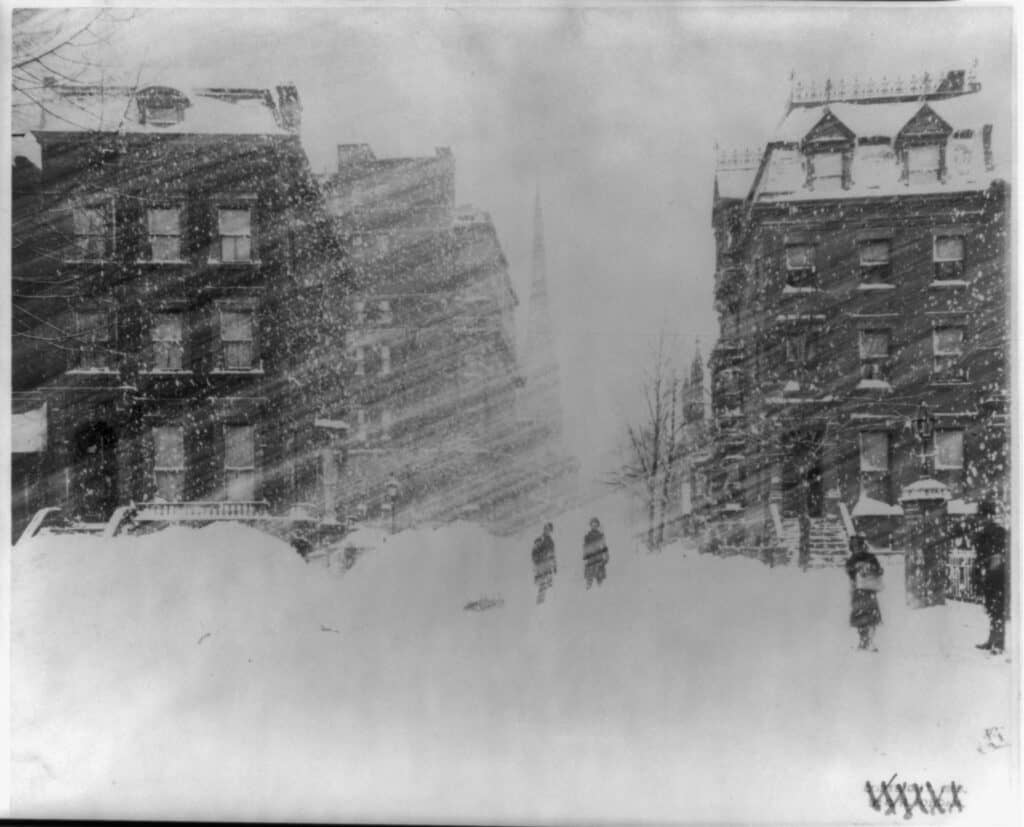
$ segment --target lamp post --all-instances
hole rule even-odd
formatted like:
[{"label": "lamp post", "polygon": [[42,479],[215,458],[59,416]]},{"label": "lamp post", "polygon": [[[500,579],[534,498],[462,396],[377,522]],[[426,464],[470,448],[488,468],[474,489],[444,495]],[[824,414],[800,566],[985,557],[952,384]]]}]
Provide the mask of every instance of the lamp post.
[{"label": "lamp post", "polygon": [[929,458],[934,454],[928,452],[928,442],[932,439],[936,419],[929,411],[926,403],[922,401],[919,406],[917,417],[913,421],[914,435],[920,444],[920,451],[919,458],[923,469],[928,472]]},{"label": "lamp post", "polygon": [[386,482],[386,497],[391,517],[391,534],[395,533],[396,527],[396,504],[400,489],[399,483],[395,477],[391,475]]}]

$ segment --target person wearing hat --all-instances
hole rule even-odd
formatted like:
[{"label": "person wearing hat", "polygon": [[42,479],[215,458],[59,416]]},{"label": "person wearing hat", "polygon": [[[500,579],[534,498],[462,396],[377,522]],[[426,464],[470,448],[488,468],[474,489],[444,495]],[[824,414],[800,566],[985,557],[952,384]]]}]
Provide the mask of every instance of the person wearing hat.
[{"label": "person wearing hat", "polygon": [[586,588],[590,589],[594,582],[601,586],[607,574],[607,566],[610,555],[599,520],[595,517],[590,520],[589,529],[584,538],[583,545],[584,571]]},{"label": "person wearing hat", "polygon": [[544,602],[546,592],[553,584],[553,577],[557,570],[557,566],[553,536],[553,524],[549,522],[543,526],[542,535],[535,539],[532,551],[532,560],[534,567],[534,578],[538,589],[537,604]]},{"label": "person wearing hat", "polygon": [[1008,573],[1008,542],[1007,531],[995,521],[996,507],[992,499],[984,499],[978,506],[978,514],[981,524],[972,537],[975,554],[975,560],[971,570],[972,586],[982,594],[984,607],[989,619],[989,636],[986,642],[977,644],[977,648],[998,654],[1003,651],[1005,643],[1005,628],[1007,603],[1006,592]]},{"label": "person wearing hat", "polygon": [[846,570],[851,583],[851,604],[850,625],[858,630],[860,640],[858,648],[863,650],[878,651],[873,644],[874,632],[882,620],[876,592],[881,591],[883,570],[876,556],[869,551],[866,537],[862,534],[855,534],[850,539],[849,543],[851,554],[846,563]]}]

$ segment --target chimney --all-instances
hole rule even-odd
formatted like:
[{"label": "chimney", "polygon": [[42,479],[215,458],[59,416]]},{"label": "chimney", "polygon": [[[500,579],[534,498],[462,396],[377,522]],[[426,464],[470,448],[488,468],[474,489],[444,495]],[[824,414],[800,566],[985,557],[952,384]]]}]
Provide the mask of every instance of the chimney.
[{"label": "chimney", "polygon": [[296,86],[292,83],[287,83],[277,86],[279,118],[282,128],[292,131],[298,131],[301,124],[301,118],[302,106]]},{"label": "chimney", "polygon": [[339,144],[337,147],[337,159],[339,172],[347,166],[370,162],[376,160],[375,156],[372,149],[369,144]]}]

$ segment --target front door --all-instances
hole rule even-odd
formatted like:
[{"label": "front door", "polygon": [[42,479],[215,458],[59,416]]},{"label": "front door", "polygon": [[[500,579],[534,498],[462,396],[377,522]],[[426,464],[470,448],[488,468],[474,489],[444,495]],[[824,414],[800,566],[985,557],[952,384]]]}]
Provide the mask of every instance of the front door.
[{"label": "front door", "polygon": [[104,422],[92,422],[77,430],[74,440],[74,485],[71,495],[72,513],[87,521],[97,522],[108,520],[118,503],[117,466],[117,435],[111,426]]},{"label": "front door", "polygon": [[784,437],[783,444],[784,455],[782,481],[782,507],[785,515],[792,517],[806,513],[812,517],[822,517],[824,510],[824,495],[823,468],[821,460],[823,434],[818,430],[801,430],[791,432]]}]

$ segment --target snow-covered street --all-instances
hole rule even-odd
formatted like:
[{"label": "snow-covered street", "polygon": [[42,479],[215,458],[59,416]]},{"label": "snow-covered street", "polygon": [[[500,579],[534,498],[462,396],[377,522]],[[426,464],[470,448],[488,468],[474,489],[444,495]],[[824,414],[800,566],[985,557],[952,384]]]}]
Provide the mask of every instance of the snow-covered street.
[{"label": "snow-covered street", "polygon": [[[878,654],[855,651],[856,632],[847,626],[848,586],[842,570],[771,569],[747,558],[713,558],[679,543],[651,555],[635,548],[625,518],[604,511],[612,561],[603,587],[584,590],[580,545],[590,510],[555,520],[559,572],[544,604],[537,606],[529,554],[532,536],[499,540],[468,524],[386,536],[350,570],[303,560],[286,545],[252,529],[225,525],[123,538],[42,537],[14,552],[12,639],[13,815],[53,816],[526,822],[777,821],[891,823],[904,818],[871,810],[864,783],[888,780],[962,786],[963,813],[915,816],[930,823],[1011,824],[1013,747],[992,748],[1012,736],[1012,665],[974,649],[988,629],[981,607],[960,604],[915,611],[904,608],[901,563],[888,556]],[[485,597],[504,602],[483,612],[463,608]]]}]

